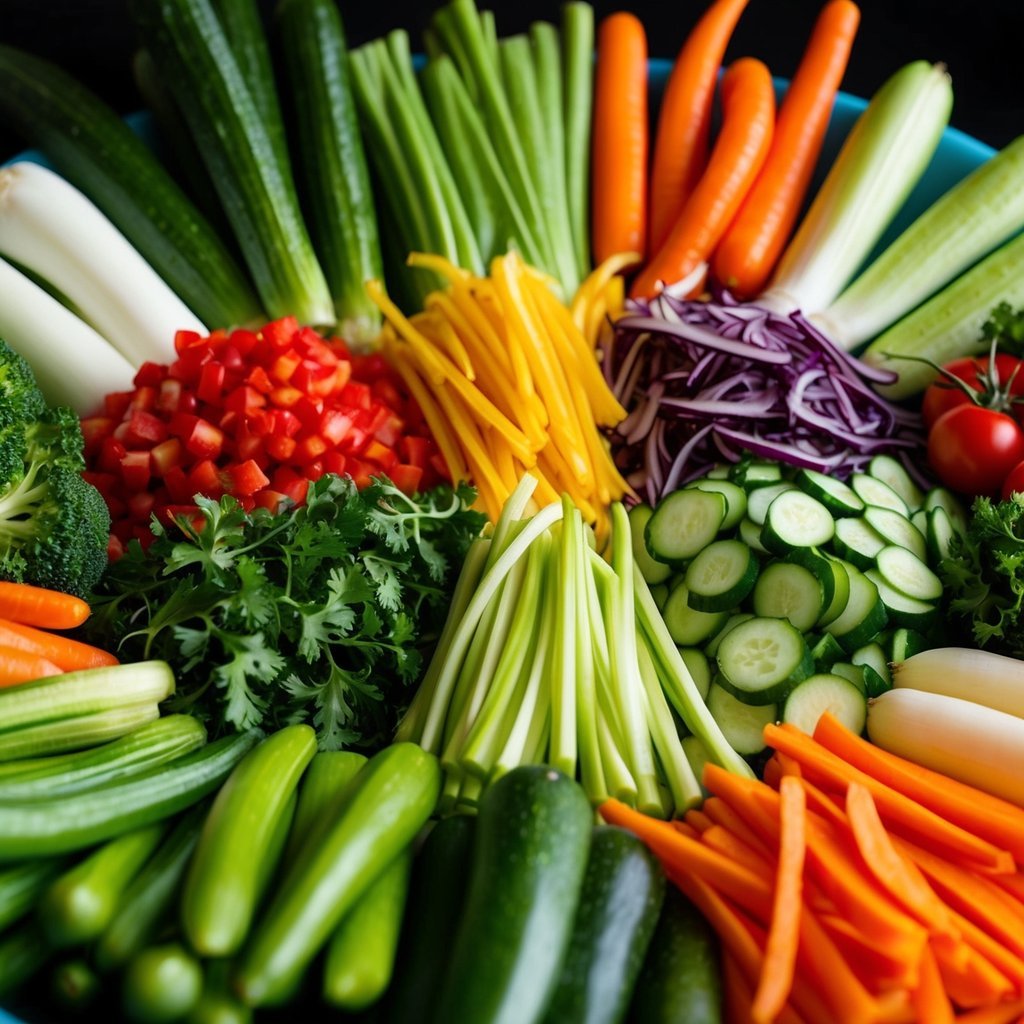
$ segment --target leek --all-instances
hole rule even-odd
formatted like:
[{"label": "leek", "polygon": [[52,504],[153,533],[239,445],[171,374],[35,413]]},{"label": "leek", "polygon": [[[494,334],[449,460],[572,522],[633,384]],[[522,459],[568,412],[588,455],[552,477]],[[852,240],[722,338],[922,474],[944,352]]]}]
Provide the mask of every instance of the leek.
[{"label": "leek", "polygon": [[801,309],[805,314],[822,312],[831,304],[861,266],[925,170],[947,125],[952,104],[952,88],[944,67],[917,60],[902,67],[877,91],[851,130],[813,202],[780,261],[770,287],[758,301],[769,308],[785,312]]},{"label": "leek", "polygon": [[175,359],[173,341],[177,330],[189,330],[204,335],[209,332],[109,220],[87,197],[57,174],[37,164],[25,161],[0,169],[0,254],[41,276],[72,302],[81,315],[134,366],[147,361],[166,363]]},{"label": "leek", "polygon": [[107,340],[38,285],[4,261],[0,259],[0,337],[29,362],[43,395],[50,405],[68,405],[82,417],[95,413],[108,392],[132,390],[135,369]]},{"label": "leek", "polygon": [[833,341],[849,350],[876,336],[985,255],[1024,227],[1024,138],[1023,134],[941,196],[871,263],[815,321]]}]

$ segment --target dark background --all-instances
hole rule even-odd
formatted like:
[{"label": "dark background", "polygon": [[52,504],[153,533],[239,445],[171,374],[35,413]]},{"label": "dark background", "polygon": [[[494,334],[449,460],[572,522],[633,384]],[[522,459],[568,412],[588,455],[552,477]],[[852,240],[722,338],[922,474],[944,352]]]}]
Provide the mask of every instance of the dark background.
[{"label": "dark background", "polygon": [[[998,148],[1024,130],[1024,0],[861,0],[862,24],[844,83],[845,91],[868,97],[901,64],[918,57],[946,63],[952,76],[956,98],[951,124]],[[0,0],[0,41],[20,46],[53,59],[94,88],[121,112],[140,107],[129,65],[135,37],[125,14],[125,0]],[[764,59],[777,76],[791,75],[822,0],[750,0],[727,54],[727,60],[749,53]],[[623,0],[619,3],[594,3],[597,17],[623,7],[639,14],[647,26],[651,56],[673,57],[707,0],[657,3]],[[415,43],[435,4],[402,5],[378,0],[342,1],[341,8],[350,42],[355,45],[400,25],[411,29]],[[559,3],[518,0],[514,3],[480,0],[480,5],[494,7],[501,35],[522,30],[537,18],[557,19]],[[20,141],[0,128],[0,162],[21,148]]]}]

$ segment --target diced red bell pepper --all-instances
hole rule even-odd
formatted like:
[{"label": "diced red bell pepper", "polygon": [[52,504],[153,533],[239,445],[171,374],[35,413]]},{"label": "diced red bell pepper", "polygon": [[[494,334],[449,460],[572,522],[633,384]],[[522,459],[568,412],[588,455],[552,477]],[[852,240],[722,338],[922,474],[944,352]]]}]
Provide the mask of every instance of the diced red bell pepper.
[{"label": "diced red bell pepper", "polygon": [[189,484],[192,494],[200,493],[209,497],[219,498],[223,492],[222,479],[216,463],[209,457],[196,463],[191,469],[188,475]]},{"label": "diced red bell pepper", "polygon": [[418,491],[423,475],[422,467],[399,463],[390,468],[389,476],[395,486],[405,493],[411,495]]},{"label": "diced red bell pepper", "polygon": [[180,466],[183,455],[183,446],[179,438],[168,438],[161,443],[156,445],[149,451],[150,461],[150,468],[153,475],[163,479],[172,468]]},{"label": "diced red bell pepper", "polygon": [[124,440],[127,445],[134,448],[159,444],[167,438],[168,434],[167,424],[155,414],[138,409],[132,409],[127,424],[127,431]]},{"label": "diced red bell pepper", "polygon": [[164,378],[166,373],[166,369],[163,365],[150,361],[146,361],[139,367],[133,379],[133,383],[137,388],[143,386],[158,387],[161,382]]},{"label": "diced red bell pepper", "polygon": [[147,490],[151,476],[150,463],[150,451],[127,451],[120,461],[121,473],[125,488],[129,493]]},{"label": "diced red bell pepper", "polygon": [[186,448],[190,453],[200,459],[212,459],[219,455],[223,447],[224,433],[218,427],[204,419],[197,418],[192,429],[184,439]]},{"label": "diced red bell pepper", "polygon": [[222,397],[226,369],[221,361],[210,361],[203,365],[199,375],[197,390],[197,395],[201,401],[211,403],[219,402]]}]

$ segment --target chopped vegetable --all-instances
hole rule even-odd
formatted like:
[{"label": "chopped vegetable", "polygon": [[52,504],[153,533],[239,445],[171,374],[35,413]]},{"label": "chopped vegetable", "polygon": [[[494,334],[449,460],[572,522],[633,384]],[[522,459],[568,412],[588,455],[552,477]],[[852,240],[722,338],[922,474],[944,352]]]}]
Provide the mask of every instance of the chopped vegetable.
[{"label": "chopped vegetable", "polygon": [[565,174],[567,197],[567,209],[576,257],[578,279],[583,280],[591,267],[591,251],[589,229],[590,166],[593,90],[594,15],[591,4],[582,0],[569,0],[562,5],[561,21],[562,61],[564,78],[563,99],[563,118],[565,126]]}]

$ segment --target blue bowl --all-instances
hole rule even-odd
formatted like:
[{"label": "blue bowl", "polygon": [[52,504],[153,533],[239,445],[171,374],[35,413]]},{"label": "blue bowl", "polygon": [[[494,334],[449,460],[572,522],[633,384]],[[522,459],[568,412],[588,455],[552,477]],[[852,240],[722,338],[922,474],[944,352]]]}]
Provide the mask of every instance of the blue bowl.
[{"label": "blue bowl", "polygon": [[[954,128],[948,128],[944,133],[929,166],[893,223],[880,241],[876,251],[880,250],[943,193],[995,153],[992,148]],[[813,195],[855,120],[868,104],[866,100],[840,92],[836,99],[815,176],[809,194]],[[655,109],[671,68],[671,62],[663,59],[650,60],[651,106]],[[149,116],[143,113],[131,115],[128,119],[134,130],[151,142],[154,133]],[[18,1018],[0,1009],[0,1024],[27,1024]],[[30,159],[46,164],[46,160],[36,152],[26,151],[14,159]],[[781,99],[786,87],[786,80],[775,79],[777,98]]]}]

